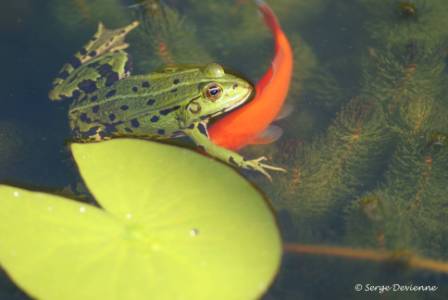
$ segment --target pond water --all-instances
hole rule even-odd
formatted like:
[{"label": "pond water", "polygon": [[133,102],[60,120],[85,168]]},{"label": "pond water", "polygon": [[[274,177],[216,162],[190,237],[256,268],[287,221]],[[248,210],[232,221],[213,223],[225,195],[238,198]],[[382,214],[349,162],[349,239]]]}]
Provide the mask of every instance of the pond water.
[{"label": "pond water", "polygon": [[[287,168],[287,174],[273,173],[272,183],[260,175],[243,171],[244,175],[267,196],[277,214],[286,249],[281,269],[275,281],[263,299],[448,299],[448,225],[448,105],[447,88],[448,2],[441,0],[424,1],[332,0],[278,0],[269,2],[280,21],[294,51],[294,72],[287,100],[293,111],[289,116],[276,122],[283,130],[282,138],[271,144],[249,146],[240,151],[247,157],[268,156],[272,164]],[[168,63],[191,64],[218,62],[255,83],[269,67],[273,56],[273,40],[252,1],[174,0],[162,1],[167,7],[164,13],[150,5],[159,1],[105,0],[18,0],[0,3],[0,52],[3,72],[0,88],[0,182],[53,191],[71,190],[81,182],[67,146],[71,138],[67,115],[69,101],[53,103],[47,98],[52,82],[62,66],[93,34],[99,21],[113,28],[124,25],[137,18],[145,20],[145,26],[130,35],[128,39],[136,73],[148,73]],[[0,277],[0,299],[29,299],[2,273]],[[435,291],[389,291],[383,286],[437,286]],[[423,258],[438,262],[418,264]],[[356,284],[362,284],[362,291],[356,291]]]}]

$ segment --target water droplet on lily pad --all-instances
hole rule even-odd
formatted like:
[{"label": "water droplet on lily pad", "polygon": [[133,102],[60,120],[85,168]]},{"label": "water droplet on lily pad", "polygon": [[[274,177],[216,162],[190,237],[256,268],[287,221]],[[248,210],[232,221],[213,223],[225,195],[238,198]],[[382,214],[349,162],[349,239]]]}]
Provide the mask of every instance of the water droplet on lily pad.
[{"label": "water droplet on lily pad", "polygon": [[199,230],[196,228],[194,228],[190,230],[190,235],[194,237],[198,236],[199,234]]}]

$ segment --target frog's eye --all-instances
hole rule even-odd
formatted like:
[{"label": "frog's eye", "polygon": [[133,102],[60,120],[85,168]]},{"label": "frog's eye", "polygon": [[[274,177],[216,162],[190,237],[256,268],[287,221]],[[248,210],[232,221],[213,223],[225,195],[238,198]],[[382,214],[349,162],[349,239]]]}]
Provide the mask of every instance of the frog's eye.
[{"label": "frog's eye", "polygon": [[222,95],[223,90],[221,86],[219,84],[215,83],[211,83],[205,87],[205,95],[209,100],[214,101],[218,100]]}]

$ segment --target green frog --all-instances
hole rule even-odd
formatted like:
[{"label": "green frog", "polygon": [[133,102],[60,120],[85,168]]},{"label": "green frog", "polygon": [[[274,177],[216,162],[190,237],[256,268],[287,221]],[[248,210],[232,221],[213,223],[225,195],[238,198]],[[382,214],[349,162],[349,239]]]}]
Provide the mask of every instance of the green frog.
[{"label": "green frog", "polygon": [[271,179],[267,170],[284,171],[284,169],[263,163],[265,157],[247,160],[239,154],[216,145],[208,137],[207,124],[210,119],[233,109],[249,100],[253,91],[253,86],[245,80],[226,72],[220,65],[213,63],[201,66],[169,66],[157,72],[144,75],[131,75],[131,60],[125,49],[129,46],[124,40],[127,34],[139,25],[136,21],[127,26],[113,30],[107,28],[101,23],[92,39],[66,63],[53,83],[53,88],[49,94],[49,98],[54,101],[65,99],[72,99],[69,111],[70,126],[77,141],[98,141],[114,137],[135,137],[156,139],[173,138],[186,135],[193,140],[197,146],[209,155],[237,167],[260,172]]}]

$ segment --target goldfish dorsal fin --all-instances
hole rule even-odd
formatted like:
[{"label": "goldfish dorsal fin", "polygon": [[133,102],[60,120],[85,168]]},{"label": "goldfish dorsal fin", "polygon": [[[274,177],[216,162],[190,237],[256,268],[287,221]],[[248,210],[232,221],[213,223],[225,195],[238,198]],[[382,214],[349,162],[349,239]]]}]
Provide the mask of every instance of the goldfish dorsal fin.
[{"label": "goldfish dorsal fin", "polygon": [[274,125],[270,125],[267,129],[260,134],[254,139],[249,143],[252,144],[269,144],[274,142],[279,139],[282,135],[283,133],[283,129],[278,126]]}]

